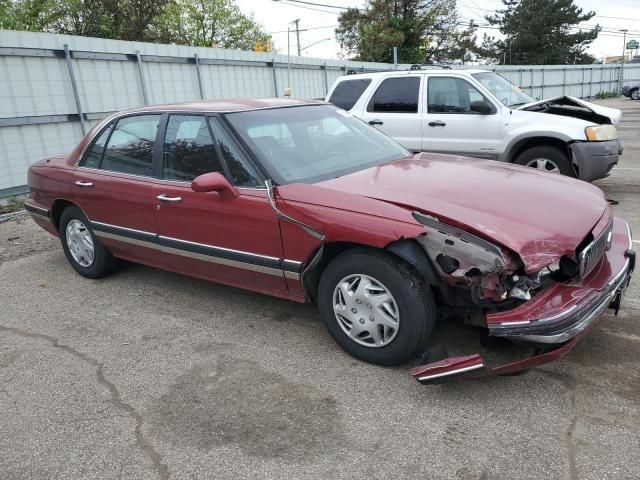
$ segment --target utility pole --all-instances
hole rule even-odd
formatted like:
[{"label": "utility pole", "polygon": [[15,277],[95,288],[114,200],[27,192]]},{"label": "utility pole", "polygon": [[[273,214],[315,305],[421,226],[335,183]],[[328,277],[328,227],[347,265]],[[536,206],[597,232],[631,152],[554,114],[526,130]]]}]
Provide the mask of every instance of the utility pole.
[{"label": "utility pole", "polygon": [[622,90],[622,88],[624,80],[624,61],[626,46],[626,34],[628,31],[628,29],[621,29],[618,31],[623,32],[623,46],[621,60],[621,64],[619,80],[619,85],[618,92],[620,93]]},{"label": "utility pole", "polygon": [[299,18],[295,20],[294,19],[296,34],[297,44],[297,48],[298,56],[301,56],[300,38],[299,33],[299,24],[300,20]]}]

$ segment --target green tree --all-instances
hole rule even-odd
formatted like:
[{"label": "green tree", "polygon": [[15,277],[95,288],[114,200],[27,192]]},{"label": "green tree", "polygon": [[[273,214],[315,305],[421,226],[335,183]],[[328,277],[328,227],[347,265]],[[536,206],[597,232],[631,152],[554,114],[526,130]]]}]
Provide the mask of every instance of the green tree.
[{"label": "green tree", "polygon": [[188,45],[250,50],[254,49],[257,41],[265,42],[269,37],[260,24],[256,22],[252,15],[247,15],[241,12],[234,0],[171,0],[154,20],[152,29],[159,41]]},{"label": "green tree", "polygon": [[591,29],[584,30],[577,25],[594,17],[595,12],[584,13],[582,9],[573,4],[573,0],[502,0],[505,8],[497,11],[495,15],[485,17],[490,24],[498,27],[504,38],[498,39],[485,35],[477,53],[484,58],[502,63],[521,64],[577,64],[592,63],[596,60],[585,51],[588,45],[596,39],[601,28],[597,25]]},{"label": "green tree", "polygon": [[464,61],[470,59],[469,47],[475,44],[475,26],[472,22],[465,28],[460,28],[461,23],[457,15],[456,0],[368,0],[368,4],[362,10],[357,8],[349,9],[339,15],[339,25],[336,31],[336,37],[348,54],[355,59],[363,61],[389,62],[393,61],[393,46],[398,47],[398,59],[400,63],[415,63],[438,62],[454,60]]},{"label": "green tree", "polygon": [[0,25],[6,29],[41,31],[134,41],[151,41],[189,45],[254,50],[257,40],[266,45],[270,41],[270,37],[251,15],[243,14],[233,0],[0,0]]},{"label": "green tree", "polygon": [[0,0],[0,23],[4,29],[24,30],[33,31],[44,31],[53,21],[57,15],[55,0]]}]

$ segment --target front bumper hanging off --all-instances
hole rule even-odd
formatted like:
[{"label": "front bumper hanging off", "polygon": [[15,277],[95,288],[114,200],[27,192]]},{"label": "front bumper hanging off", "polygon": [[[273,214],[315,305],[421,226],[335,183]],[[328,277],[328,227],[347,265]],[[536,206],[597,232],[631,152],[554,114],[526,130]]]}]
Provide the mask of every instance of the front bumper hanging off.
[{"label": "front bumper hanging off", "polygon": [[632,249],[631,234],[627,223],[617,217],[614,221],[612,247],[605,255],[600,265],[579,285],[556,284],[524,304],[512,310],[491,314],[486,317],[489,335],[508,339],[540,347],[537,354],[509,363],[496,366],[488,366],[480,354],[452,357],[413,368],[410,373],[422,384],[442,383],[456,379],[508,374],[538,366],[561,357],[571,350],[609,307],[617,314],[622,297],[628,285],[635,266],[636,253]]}]

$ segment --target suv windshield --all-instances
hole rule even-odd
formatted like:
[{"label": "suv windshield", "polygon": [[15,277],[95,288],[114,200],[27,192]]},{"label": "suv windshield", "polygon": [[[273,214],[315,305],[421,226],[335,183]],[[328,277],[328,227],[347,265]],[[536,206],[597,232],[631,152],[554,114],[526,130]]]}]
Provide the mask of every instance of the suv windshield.
[{"label": "suv windshield", "polygon": [[506,106],[511,108],[515,108],[528,103],[536,101],[535,100],[500,75],[494,72],[484,72],[472,74],[480,83],[492,93]]},{"label": "suv windshield", "polygon": [[298,183],[312,183],[337,177],[412,155],[407,150],[390,138],[346,112],[327,105],[278,108],[230,113],[226,117],[239,135],[255,154],[273,180],[279,184]]}]

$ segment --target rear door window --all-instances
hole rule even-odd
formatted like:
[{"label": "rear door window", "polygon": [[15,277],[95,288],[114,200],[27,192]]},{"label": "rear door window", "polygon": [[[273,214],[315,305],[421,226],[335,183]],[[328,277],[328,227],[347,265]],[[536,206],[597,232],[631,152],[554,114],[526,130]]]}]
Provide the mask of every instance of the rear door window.
[{"label": "rear door window", "polygon": [[328,101],[345,110],[350,110],[355,104],[369,85],[371,83],[371,79],[355,79],[351,80],[346,80],[339,83],[334,90]]},{"label": "rear door window", "polygon": [[135,175],[150,176],[152,172],[153,149],[160,121],[161,115],[140,115],[122,118],[118,121],[107,143],[101,164],[101,169]]},{"label": "rear door window", "polygon": [[378,87],[369,104],[367,110],[371,112],[404,113],[418,113],[418,108],[420,85],[420,77],[415,76],[413,77],[401,77],[385,79]]}]

